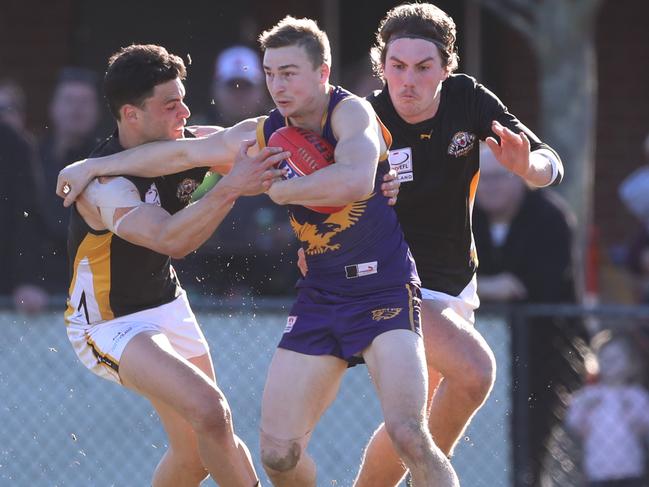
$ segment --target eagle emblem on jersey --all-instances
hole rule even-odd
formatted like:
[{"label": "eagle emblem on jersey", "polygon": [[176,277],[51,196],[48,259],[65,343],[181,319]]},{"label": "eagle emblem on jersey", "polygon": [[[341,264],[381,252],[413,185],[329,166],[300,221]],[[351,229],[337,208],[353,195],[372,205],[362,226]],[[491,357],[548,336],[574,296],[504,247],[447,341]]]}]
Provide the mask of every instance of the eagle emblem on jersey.
[{"label": "eagle emblem on jersey", "polygon": [[331,214],[323,221],[319,223],[311,223],[309,222],[301,223],[296,220],[293,214],[290,215],[290,223],[298,239],[309,246],[305,249],[306,255],[316,255],[340,249],[341,245],[338,243],[332,244],[331,240],[339,234],[356,224],[356,223],[366,210],[367,202],[373,195],[373,194],[367,198],[350,204],[344,207],[341,211]]},{"label": "eagle emblem on jersey", "polygon": [[464,156],[472,150],[475,144],[476,138],[474,134],[466,132],[461,131],[454,134],[448,147],[447,151],[449,155],[456,157],[460,157]]},{"label": "eagle emblem on jersey", "polygon": [[373,321],[388,320],[394,318],[399,315],[403,308],[384,308],[371,311]]},{"label": "eagle emblem on jersey", "polygon": [[184,204],[188,204],[191,199],[193,193],[199,185],[198,181],[190,178],[184,178],[178,185],[176,194],[179,201],[180,201]]}]

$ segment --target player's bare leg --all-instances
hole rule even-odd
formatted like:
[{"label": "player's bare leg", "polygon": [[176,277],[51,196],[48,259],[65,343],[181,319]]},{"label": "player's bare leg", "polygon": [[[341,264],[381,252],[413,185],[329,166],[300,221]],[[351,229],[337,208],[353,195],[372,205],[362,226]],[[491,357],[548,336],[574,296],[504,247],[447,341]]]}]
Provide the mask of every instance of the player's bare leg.
[{"label": "player's bare leg", "polygon": [[[421,315],[427,366],[430,378],[428,426],[435,442],[445,455],[450,456],[456,444],[472,417],[489,395],[495,376],[495,361],[488,345],[471,324],[449,308],[443,308],[443,304],[432,300],[423,300]],[[358,487],[392,487],[397,485],[406,473],[406,468],[396,452],[382,424],[374,433],[365,451],[360,470],[354,485]],[[434,389],[442,375],[444,378],[438,388]]]},{"label": "player's bare leg", "polygon": [[[161,459],[154,473],[152,487],[197,487],[208,475],[208,471],[203,465],[198,448],[198,443],[196,435],[190,424],[171,407],[160,401],[152,401],[168,436],[169,447]],[[211,356],[206,355],[188,359],[214,381],[215,378]],[[244,458],[244,462],[252,465],[251,455],[246,446],[239,438],[235,437],[240,454]]]},{"label": "player's bare leg", "polygon": [[[162,481],[161,486],[182,484],[167,483],[166,473],[176,478],[175,464],[189,460],[195,448],[198,452],[202,464],[221,487],[250,487],[255,485],[257,478],[254,468],[234,435],[230,410],[225,398],[212,379],[198,367],[178,355],[163,334],[144,332],[133,338],[126,347],[120,362],[120,376],[124,385],[148,397],[155,406],[163,404],[167,407],[161,409],[162,415],[171,410],[184,419],[195,433],[195,443],[187,445],[178,442],[174,445],[170,444],[172,451],[156,471],[155,480]],[[187,434],[182,423],[174,421],[174,417],[166,414],[165,428],[170,428],[175,435],[182,436]],[[191,463],[192,474],[198,478],[199,473],[196,462],[192,458]]]},{"label": "player's bare leg", "polygon": [[427,374],[423,342],[419,336],[411,331],[399,329],[386,332],[378,336],[363,353],[365,360],[378,392],[385,420],[385,428],[397,452],[411,472],[414,485],[418,487],[430,486],[447,487],[459,486],[459,482],[450,462],[439,448],[434,443],[426,424],[427,382]]},{"label": "player's bare leg", "polygon": [[311,433],[320,417],[335,398],[342,378],[347,366],[347,362],[332,356],[312,356],[278,348],[271,362],[263,396],[260,440],[262,463],[274,486],[279,487],[316,487],[316,465],[306,451]]},{"label": "player's bare leg", "polygon": [[[388,486],[399,485],[407,473],[407,468],[395,450],[391,440],[385,429],[384,423],[381,423],[374,432],[363,454],[360,470],[354,483],[355,486],[383,485]],[[428,368],[429,379],[428,384],[428,403],[429,403],[442,378],[441,374]]]}]

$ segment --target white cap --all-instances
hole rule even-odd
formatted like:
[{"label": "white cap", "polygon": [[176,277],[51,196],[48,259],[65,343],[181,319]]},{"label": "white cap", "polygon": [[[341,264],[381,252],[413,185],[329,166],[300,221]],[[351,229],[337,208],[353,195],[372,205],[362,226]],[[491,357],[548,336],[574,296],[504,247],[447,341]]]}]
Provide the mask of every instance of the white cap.
[{"label": "white cap", "polygon": [[261,68],[260,56],[253,50],[244,46],[235,46],[222,51],[217,58],[215,68],[215,78],[220,81],[227,82],[238,79],[241,80],[246,80],[254,84],[262,83],[264,77]]}]

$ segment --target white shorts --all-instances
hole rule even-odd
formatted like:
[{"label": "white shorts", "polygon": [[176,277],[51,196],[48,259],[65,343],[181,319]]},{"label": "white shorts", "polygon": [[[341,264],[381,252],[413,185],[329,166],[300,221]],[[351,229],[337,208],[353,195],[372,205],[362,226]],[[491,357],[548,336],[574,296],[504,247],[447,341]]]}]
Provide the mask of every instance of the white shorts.
[{"label": "white shorts", "polygon": [[209,347],[190,307],[186,294],[184,292],[172,302],[157,307],[122,316],[111,320],[91,325],[67,324],[68,337],[80,361],[91,371],[101,377],[121,384],[118,369],[121,356],[127,344],[134,336],[145,331],[152,331],[164,334],[178,354],[187,359],[209,353]]},{"label": "white shorts", "polygon": [[468,321],[473,325],[475,324],[475,310],[480,306],[480,301],[477,292],[477,279],[475,274],[469,283],[458,296],[453,296],[445,293],[423,288],[421,290],[423,300],[431,300],[443,302],[450,308],[463,318]]}]

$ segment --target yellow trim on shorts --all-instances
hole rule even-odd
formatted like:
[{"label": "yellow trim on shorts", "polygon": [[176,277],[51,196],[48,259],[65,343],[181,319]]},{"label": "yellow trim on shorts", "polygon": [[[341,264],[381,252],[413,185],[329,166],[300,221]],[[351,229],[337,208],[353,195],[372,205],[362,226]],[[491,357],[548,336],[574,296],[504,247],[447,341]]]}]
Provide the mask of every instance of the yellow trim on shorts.
[{"label": "yellow trim on shorts", "polygon": [[87,332],[83,332],[86,339],[86,343],[89,345],[92,350],[94,355],[102,358],[103,360],[97,359],[98,363],[107,367],[113,371],[119,374],[119,361],[107,353],[103,353],[92,339]]},{"label": "yellow trim on shorts", "polygon": [[411,330],[416,333],[416,331],[414,323],[414,309],[413,302],[414,304],[414,299],[412,291],[411,286],[410,284],[405,284],[407,290],[409,299],[408,298],[409,308],[409,321]]}]

